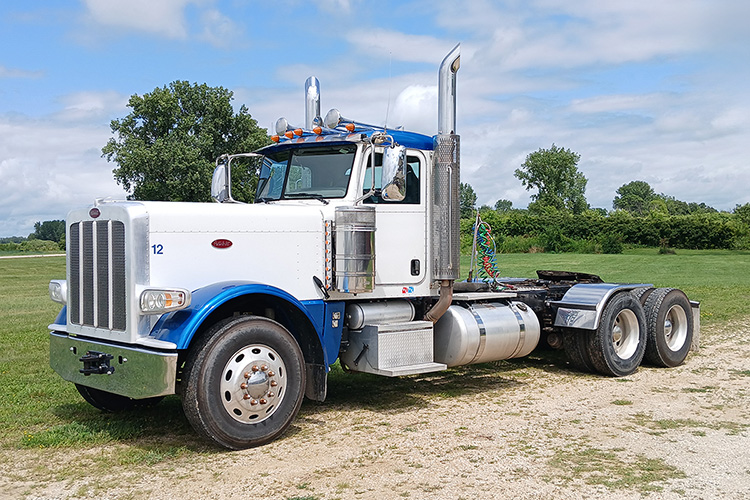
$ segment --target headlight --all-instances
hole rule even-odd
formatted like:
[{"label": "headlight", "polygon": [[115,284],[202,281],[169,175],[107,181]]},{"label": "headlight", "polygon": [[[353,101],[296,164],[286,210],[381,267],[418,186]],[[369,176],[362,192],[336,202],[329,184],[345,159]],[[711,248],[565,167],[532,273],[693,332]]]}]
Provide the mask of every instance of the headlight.
[{"label": "headlight", "polygon": [[52,280],[49,284],[49,291],[50,299],[61,304],[65,305],[67,301],[67,284],[66,280]]},{"label": "headlight", "polygon": [[141,311],[146,314],[158,314],[182,309],[190,306],[191,295],[188,290],[171,289],[167,290],[153,289],[147,289],[141,293],[140,301]]}]

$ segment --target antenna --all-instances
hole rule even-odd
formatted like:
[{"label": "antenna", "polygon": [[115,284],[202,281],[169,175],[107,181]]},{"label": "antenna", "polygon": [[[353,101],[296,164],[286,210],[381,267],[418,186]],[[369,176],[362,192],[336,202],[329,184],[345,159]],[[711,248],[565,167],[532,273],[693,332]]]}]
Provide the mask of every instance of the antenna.
[{"label": "antenna", "polygon": [[387,131],[387,126],[389,117],[389,113],[391,97],[392,75],[392,51],[389,51],[389,68],[388,89],[388,93],[386,113],[384,127],[384,131],[388,132]]}]

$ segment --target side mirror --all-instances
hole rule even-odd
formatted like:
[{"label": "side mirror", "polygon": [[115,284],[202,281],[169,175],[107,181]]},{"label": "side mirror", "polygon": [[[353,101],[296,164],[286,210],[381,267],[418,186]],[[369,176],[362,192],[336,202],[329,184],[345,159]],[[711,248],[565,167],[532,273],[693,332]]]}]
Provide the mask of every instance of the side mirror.
[{"label": "side mirror", "polygon": [[232,184],[231,177],[232,161],[239,158],[263,158],[262,155],[255,153],[241,153],[232,155],[225,154],[218,157],[216,161],[216,167],[212,176],[211,191],[211,195],[214,201],[221,203],[227,202],[234,203],[243,203],[232,198]]},{"label": "side mirror", "polygon": [[211,193],[213,200],[219,203],[224,203],[230,199],[229,188],[229,182],[227,164],[221,164],[216,166],[212,176]]},{"label": "side mirror", "polygon": [[402,146],[387,147],[384,151],[381,174],[381,198],[385,201],[403,201],[406,195],[406,148]]}]

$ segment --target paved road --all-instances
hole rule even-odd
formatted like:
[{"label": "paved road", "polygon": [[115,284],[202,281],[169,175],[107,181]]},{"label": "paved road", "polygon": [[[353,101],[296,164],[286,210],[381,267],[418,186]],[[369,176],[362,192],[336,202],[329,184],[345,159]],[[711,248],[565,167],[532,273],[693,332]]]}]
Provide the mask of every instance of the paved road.
[{"label": "paved road", "polygon": [[0,259],[24,258],[28,258],[49,257],[54,257],[65,256],[64,252],[63,254],[44,254],[24,255],[4,256],[0,256]]}]

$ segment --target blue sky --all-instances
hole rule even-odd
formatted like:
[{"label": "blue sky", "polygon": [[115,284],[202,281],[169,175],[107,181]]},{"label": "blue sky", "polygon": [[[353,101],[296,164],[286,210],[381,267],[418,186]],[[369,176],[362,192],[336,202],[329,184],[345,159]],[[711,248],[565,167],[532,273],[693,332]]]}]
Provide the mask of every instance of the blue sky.
[{"label": "blue sky", "polygon": [[462,45],[462,65],[459,75],[457,126],[462,139],[462,180],[473,185],[481,205],[508,198],[517,207],[526,207],[530,194],[512,174],[530,152],[556,144],[581,154],[579,168],[588,179],[586,195],[591,206],[610,209],[617,188],[633,180],[645,180],[657,191],[685,201],[703,202],[725,211],[750,201],[750,24],[750,3],[745,0],[580,0],[434,1],[294,0],[61,0],[57,1],[8,0],[0,9],[0,237],[31,234],[34,222],[64,218],[68,210],[89,204],[97,197],[123,198],[126,194],[112,179],[114,165],[101,158],[101,149],[111,135],[109,121],[127,115],[127,98],[182,79],[232,89],[237,107],[244,103],[261,126],[269,128],[280,115],[302,124],[304,79],[313,74],[321,80],[323,112],[336,106],[343,115],[361,121],[399,126],[432,135],[436,130],[437,67],[445,54],[459,41]]}]

